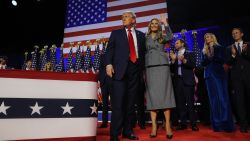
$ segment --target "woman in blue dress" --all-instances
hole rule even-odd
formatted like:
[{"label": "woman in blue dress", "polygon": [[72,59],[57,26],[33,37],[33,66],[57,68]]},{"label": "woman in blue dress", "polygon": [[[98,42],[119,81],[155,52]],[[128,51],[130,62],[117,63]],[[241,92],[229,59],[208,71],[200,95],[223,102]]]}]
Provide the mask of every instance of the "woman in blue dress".
[{"label": "woman in blue dress", "polygon": [[208,95],[210,103],[210,107],[211,115],[210,115],[212,127],[214,131],[223,131],[230,132],[234,131],[234,124],[233,122],[231,109],[229,97],[228,92],[227,73],[225,71],[223,66],[225,62],[225,55],[224,57],[225,48],[220,45],[218,43],[215,35],[211,33],[206,33],[204,37],[204,39],[203,58],[202,64],[205,68],[204,75],[208,92]]}]

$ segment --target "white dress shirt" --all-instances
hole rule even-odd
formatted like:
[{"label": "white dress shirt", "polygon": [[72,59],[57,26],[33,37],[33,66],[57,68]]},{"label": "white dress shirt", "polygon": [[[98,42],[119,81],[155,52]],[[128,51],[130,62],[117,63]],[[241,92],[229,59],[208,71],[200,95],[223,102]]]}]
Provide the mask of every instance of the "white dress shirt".
[{"label": "white dress shirt", "polygon": [[[182,63],[179,59],[178,61],[178,75],[182,75],[181,66]],[[176,57],[182,56],[180,55],[184,55],[185,49],[185,48],[182,49],[178,51],[178,56]]]},{"label": "white dress shirt", "polygon": [[238,50],[238,43],[240,46],[241,51],[239,52],[242,52],[243,41],[239,41],[241,42],[235,42],[236,49]]}]

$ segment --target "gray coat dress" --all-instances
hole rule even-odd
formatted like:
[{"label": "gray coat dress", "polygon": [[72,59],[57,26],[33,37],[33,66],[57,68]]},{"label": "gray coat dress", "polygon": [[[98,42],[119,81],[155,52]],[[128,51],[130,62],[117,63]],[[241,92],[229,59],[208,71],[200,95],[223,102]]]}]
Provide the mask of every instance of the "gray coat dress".
[{"label": "gray coat dress", "polygon": [[173,108],[176,106],[175,101],[174,92],[171,77],[170,67],[169,64],[169,60],[165,52],[164,51],[164,47],[166,42],[172,39],[172,32],[169,26],[167,26],[166,28],[165,26],[166,34],[167,35],[165,35],[162,43],[159,43],[158,38],[157,36],[154,40],[151,36],[146,37],[146,52],[145,56],[146,76],[146,96],[147,110],[155,110],[160,109]]}]

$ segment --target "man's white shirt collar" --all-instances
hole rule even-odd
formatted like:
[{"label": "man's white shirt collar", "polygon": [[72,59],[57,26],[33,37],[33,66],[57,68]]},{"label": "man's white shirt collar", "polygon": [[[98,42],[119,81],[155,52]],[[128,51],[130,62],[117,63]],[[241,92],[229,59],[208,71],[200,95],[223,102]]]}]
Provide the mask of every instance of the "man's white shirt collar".
[{"label": "man's white shirt collar", "polygon": [[235,46],[238,47],[238,43],[240,43],[240,47],[244,46],[243,45],[243,40],[239,41],[241,42],[235,42]]},{"label": "man's white shirt collar", "polygon": [[178,56],[181,55],[183,55],[185,51],[185,48],[178,51]]}]

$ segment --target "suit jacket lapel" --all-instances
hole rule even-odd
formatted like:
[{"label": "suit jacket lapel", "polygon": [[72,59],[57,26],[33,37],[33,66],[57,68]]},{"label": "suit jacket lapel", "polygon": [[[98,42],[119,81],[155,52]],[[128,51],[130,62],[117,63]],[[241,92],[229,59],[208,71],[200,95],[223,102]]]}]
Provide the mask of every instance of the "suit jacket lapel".
[{"label": "suit jacket lapel", "polygon": [[140,34],[138,30],[137,32],[136,28],[135,30],[137,42],[138,54],[139,56],[140,48],[140,40],[139,42],[140,36],[139,38]]},{"label": "suit jacket lapel", "polygon": [[123,42],[127,44],[127,46],[129,46],[128,39],[127,35],[126,30],[124,27],[121,34],[123,35],[121,35],[123,40],[125,41]]},{"label": "suit jacket lapel", "polygon": [[188,57],[188,53],[185,48],[184,54],[183,54],[185,58]]}]

